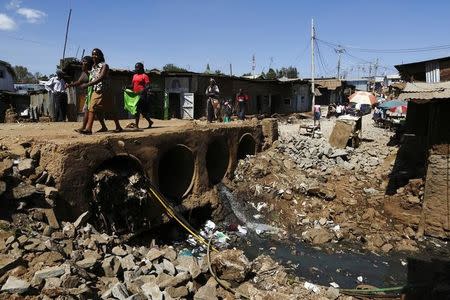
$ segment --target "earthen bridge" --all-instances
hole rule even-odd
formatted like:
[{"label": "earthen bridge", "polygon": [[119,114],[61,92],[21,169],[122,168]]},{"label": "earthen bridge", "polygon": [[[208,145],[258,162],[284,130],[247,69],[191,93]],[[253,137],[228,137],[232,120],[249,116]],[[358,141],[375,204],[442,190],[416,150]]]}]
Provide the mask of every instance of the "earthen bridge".
[{"label": "earthen bridge", "polygon": [[39,152],[35,173],[36,177],[45,171],[53,177],[55,186],[59,191],[61,200],[56,209],[62,219],[72,219],[88,209],[90,197],[92,197],[92,178],[97,171],[110,165],[119,164],[140,167],[151,181],[167,197],[180,204],[188,200],[191,206],[196,206],[195,197],[211,189],[224,178],[231,177],[239,159],[257,152],[271,144],[277,137],[278,132],[276,121],[270,118],[260,121],[254,120],[249,121],[207,125],[203,122],[178,120],[164,121],[155,121],[154,128],[138,131],[126,131],[122,133],[101,133],[90,136],[82,136],[73,131],[80,125],[76,123],[3,124],[0,130],[0,143],[6,146],[19,157],[32,156]]}]

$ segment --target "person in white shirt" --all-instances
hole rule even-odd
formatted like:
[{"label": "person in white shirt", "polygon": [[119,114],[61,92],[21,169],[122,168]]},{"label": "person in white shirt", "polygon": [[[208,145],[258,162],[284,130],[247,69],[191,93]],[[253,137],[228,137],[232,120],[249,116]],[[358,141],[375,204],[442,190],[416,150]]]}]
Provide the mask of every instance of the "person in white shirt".
[{"label": "person in white shirt", "polygon": [[45,85],[46,89],[52,92],[54,101],[55,115],[54,113],[55,121],[59,122],[63,122],[66,120],[67,104],[67,95],[65,91],[66,87],[66,83],[63,78],[64,74],[60,69],[56,71],[57,76],[52,77]]}]

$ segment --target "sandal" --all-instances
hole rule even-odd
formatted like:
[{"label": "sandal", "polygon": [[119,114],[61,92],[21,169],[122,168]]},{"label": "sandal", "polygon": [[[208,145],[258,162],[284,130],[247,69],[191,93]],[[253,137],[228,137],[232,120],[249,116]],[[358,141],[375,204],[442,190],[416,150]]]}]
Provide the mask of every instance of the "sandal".
[{"label": "sandal", "polygon": [[85,135],[92,135],[92,131],[85,130],[81,130],[79,133]]}]

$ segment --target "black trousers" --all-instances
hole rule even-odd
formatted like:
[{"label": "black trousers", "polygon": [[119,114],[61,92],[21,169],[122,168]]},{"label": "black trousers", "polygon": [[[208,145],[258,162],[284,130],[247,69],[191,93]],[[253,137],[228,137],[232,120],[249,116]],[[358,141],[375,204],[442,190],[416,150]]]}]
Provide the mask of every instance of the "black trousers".
[{"label": "black trousers", "polygon": [[243,100],[242,102],[238,102],[239,107],[239,111],[238,113],[239,119],[244,120],[245,118],[245,112],[246,104]]},{"label": "black trousers", "polygon": [[66,121],[67,105],[67,93],[57,92],[54,95],[55,116],[55,121],[58,122],[62,122]]},{"label": "black trousers", "polygon": [[208,122],[212,122],[214,118],[214,109],[212,103],[212,99],[208,99],[207,102],[207,120]]}]

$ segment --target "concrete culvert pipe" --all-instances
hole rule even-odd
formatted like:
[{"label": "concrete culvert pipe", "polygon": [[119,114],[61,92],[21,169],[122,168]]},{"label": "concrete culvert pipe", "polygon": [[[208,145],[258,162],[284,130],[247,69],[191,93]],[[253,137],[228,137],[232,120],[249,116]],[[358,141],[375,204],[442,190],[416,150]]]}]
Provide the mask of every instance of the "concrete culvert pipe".
[{"label": "concrete culvert pipe", "polygon": [[229,150],[227,142],[224,138],[217,138],[208,145],[208,149],[206,155],[206,166],[208,174],[210,184],[214,185],[221,182],[227,171],[229,162]]},{"label": "concrete culvert pipe", "polygon": [[190,191],[193,185],[194,165],[194,156],[191,150],[187,146],[179,144],[163,153],[159,161],[158,173],[159,183],[159,189],[166,197],[178,200],[187,195]]},{"label": "concrete culvert pipe", "polygon": [[238,160],[243,159],[248,155],[254,155],[256,152],[256,144],[255,140],[251,134],[247,133],[240,138],[238,147],[237,158]]}]

